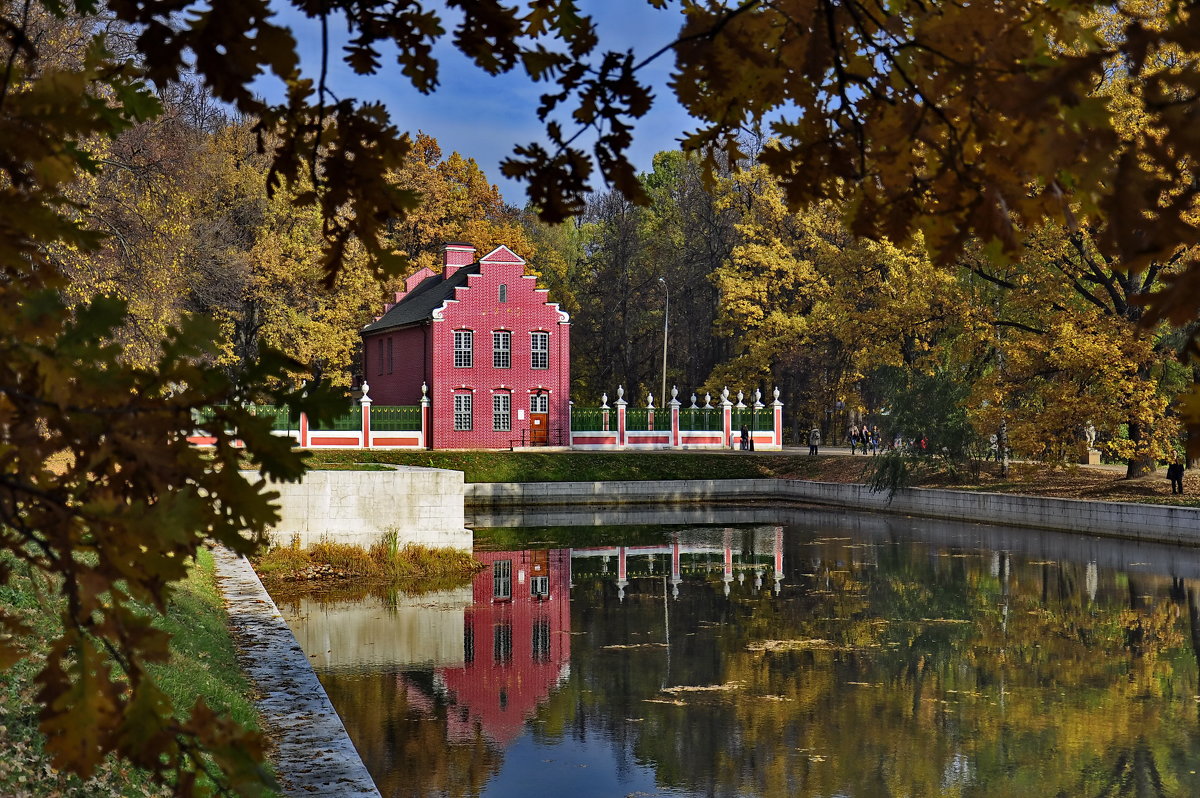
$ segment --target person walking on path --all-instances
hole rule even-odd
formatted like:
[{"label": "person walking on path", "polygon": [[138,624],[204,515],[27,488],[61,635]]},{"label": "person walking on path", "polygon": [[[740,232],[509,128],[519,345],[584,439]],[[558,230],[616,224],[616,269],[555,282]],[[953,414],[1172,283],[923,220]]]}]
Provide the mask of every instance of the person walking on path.
[{"label": "person walking on path", "polygon": [[1184,493],[1183,484],[1183,480],[1185,468],[1182,462],[1177,457],[1168,465],[1167,472],[1167,478],[1171,483],[1172,495],[1181,495]]},{"label": "person walking on path", "polygon": [[821,442],[821,434],[819,428],[814,425],[810,431],[808,436],[809,448],[809,455],[813,456],[818,454],[818,448]]}]

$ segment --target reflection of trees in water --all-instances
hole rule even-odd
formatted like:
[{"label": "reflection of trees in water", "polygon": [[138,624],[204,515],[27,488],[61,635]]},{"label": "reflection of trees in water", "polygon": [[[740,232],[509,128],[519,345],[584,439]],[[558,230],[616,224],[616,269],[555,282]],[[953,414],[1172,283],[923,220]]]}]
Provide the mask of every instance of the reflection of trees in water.
[{"label": "reflection of trees in water", "polygon": [[335,707],[353,707],[354,743],[382,795],[387,798],[478,795],[501,767],[503,755],[491,746],[477,728],[472,740],[458,739],[454,745],[447,744],[446,707],[431,684],[416,684],[425,676],[392,672],[348,675],[322,674],[321,681]]},{"label": "reflection of trees in water", "polygon": [[[790,543],[786,586],[779,598],[737,584],[727,599],[715,577],[704,587],[691,582],[664,611],[661,580],[634,580],[621,603],[610,581],[576,582],[571,628],[588,633],[573,650],[571,683],[542,708],[543,735],[601,733],[641,761],[654,763],[659,784],[704,794],[794,795],[1185,795],[1200,787],[1193,770],[1200,756],[1194,701],[1200,640],[1196,586],[1146,574],[1096,573],[1081,563],[1026,562],[911,544],[806,546]],[[665,685],[736,685],[725,692],[662,693]],[[747,645],[768,640],[811,642],[781,651],[751,651]],[[603,645],[664,641],[670,624],[670,647],[607,651]]]}]

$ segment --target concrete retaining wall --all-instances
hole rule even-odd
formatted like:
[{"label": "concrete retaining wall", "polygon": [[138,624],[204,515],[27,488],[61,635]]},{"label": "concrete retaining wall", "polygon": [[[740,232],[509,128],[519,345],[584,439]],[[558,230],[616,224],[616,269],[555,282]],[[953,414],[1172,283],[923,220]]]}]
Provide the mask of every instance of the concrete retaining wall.
[{"label": "concrete retaining wall", "polygon": [[237,644],[239,662],[259,693],[256,703],[275,746],[272,759],[279,770],[278,776],[284,796],[337,796],[341,798],[379,798],[379,793],[320,682],[288,626],[247,561],[222,547],[214,550],[218,584],[227,604],[231,634]]},{"label": "concrete retaining wall", "polygon": [[1063,531],[1187,545],[1200,545],[1200,509],[1170,506],[1048,498],[965,491],[914,489],[898,491],[890,501],[886,493],[873,493],[864,485],[788,480],[754,479],[746,480],[643,481],[555,483],[482,483],[466,485],[465,500],[473,508],[562,504],[600,504],[704,502],[723,503],[753,501],[799,502],[909,515]]},{"label": "concrete retaining wall", "polygon": [[470,550],[473,536],[464,526],[463,499],[464,485],[462,472],[438,469],[398,466],[386,471],[309,471],[300,483],[272,484],[271,489],[280,492],[281,521],[269,532],[275,543],[286,546],[296,536],[303,547],[325,539],[368,547],[379,540],[390,526],[399,529],[401,542]]}]

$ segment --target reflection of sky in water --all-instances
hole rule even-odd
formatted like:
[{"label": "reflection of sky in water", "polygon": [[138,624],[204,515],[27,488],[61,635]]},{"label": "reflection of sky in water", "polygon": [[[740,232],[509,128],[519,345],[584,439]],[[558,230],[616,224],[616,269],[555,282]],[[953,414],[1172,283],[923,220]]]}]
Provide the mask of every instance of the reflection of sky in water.
[{"label": "reflection of sky in water", "polygon": [[[589,796],[929,796],[1130,795],[1137,784],[1158,784],[1160,795],[1200,795],[1200,697],[1196,661],[1200,645],[1200,556],[1193,550],[1006,528],[794,508],[761,508],[724,520],[702,507],[660,527],[613,528],[592,513],[537,514],[540,529],[491,528],[477,531],[477,556],[488,566],[468,588],[420,597],[283,604],[283,608],[384,795]],[[696,526],[723,521],[744,526]]]},{"label": "reflection of sky in water", "polygon": [[661,789],[655,785],[654,767],[631,762],[626,751],[621,751],[609,740],[595,739],[596,735],[585,733],[582,740],[567,738],[551,742],[536,742],[527,735],[506,749],[503,767],[491,780],[482,794],[488,798],[529,798],[533,796],[572,798],[611,798],[615,796],[683,796],[686,792]]}]

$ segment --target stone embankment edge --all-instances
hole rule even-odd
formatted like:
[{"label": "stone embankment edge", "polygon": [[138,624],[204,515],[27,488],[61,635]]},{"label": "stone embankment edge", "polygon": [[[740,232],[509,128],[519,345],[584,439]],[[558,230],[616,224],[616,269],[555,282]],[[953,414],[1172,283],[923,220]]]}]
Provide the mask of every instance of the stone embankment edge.
[{"label": "stone embankment edge", "polygon": [[300,646],[247,560],[223,548],[214,549],[218,584],[227,603],[230,629],[239,650],[239,662],[261,695],[256,703],[277,749],[274,756],[284,796],[343,796],[347,798],[380,798],[379,792]]},{"label": "stone embankment edge", "polygon": [[1020,495],[918,488],[899,490],[890,499],[886,492],[872,493],[866,485],[775,479],[733,479],[729,480],[691,480],[535,483],[467,483],[463,497],[468,507],[480,508],[505,506],[651,504],[698,502],[720,504],[759,501],[828,505],[868,511],[1060,531],[1200,547],[1200,509],[1160,505],[1049,498]]}]

